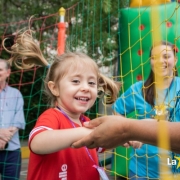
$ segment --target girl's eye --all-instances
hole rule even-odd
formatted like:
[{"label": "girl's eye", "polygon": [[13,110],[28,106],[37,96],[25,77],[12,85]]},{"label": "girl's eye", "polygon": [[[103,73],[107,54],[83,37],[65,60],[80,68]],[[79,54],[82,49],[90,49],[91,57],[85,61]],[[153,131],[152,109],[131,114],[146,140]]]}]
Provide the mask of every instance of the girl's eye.
[{"label": "girl's eye", "polygon": [[90,85],[96,85],[96,83],[94,82],[89,82]]},{"label": "girl's eye", "polygon": [[73,80],[72,82],[76,84],[81,82],[78,80]]}]

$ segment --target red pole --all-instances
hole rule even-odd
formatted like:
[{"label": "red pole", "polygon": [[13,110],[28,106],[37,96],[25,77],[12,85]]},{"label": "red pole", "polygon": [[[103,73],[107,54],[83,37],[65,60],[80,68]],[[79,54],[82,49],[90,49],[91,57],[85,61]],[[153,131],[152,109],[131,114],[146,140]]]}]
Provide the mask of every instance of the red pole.
[{"label": "red pole", "polygon": [[66,36],[65,38],[66,32],[66,25],[64,21],[65,13],[65,9],[62,7],[59,9],[60,21],[58,24],[58,46],[57,44],[58,49],[57,47],[58,55],[59,55],[63,54],[65,51],[65,44]]}]

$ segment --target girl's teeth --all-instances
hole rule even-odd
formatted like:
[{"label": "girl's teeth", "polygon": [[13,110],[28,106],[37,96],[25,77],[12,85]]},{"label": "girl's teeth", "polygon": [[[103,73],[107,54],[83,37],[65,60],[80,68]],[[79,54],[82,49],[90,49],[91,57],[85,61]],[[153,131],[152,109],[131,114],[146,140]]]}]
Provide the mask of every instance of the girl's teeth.
[{"label": "girl's teeth", "polygon": [[78,100],[87,101],[89,99],[87,98],[80,98],[79,96]]}]

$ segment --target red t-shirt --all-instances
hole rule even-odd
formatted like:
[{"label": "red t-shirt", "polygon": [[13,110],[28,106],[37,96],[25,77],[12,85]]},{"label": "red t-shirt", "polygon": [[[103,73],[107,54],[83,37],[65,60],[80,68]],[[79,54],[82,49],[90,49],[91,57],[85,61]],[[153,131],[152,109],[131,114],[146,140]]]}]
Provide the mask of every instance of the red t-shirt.
[{"label": "red t-shirt", "polygon": [[[97,170],[91,166],[98,165],[98,160],[97,156],[96,149],[88,149],[88,150],[92,157],[92,159],[90,158],[86,149],[83,147],[78,149],[68,148],[51,154],[47,154],[43,155],[36,154],[31,151],[30,154],[28,169],[28,175],[27,179],[30,180],[99,180],[99,174]],[[29,146],[34,136],[41,132],[45,130],[49,130],[73,128],[71,123],[60,111],[51,108],[47,110],[41,115],[37,121],[35,126],[31,132],[29,140]],[[88,121],[90,120],[84,116],[85,120]],[[73,123],[78,127],[80,125]]]}]

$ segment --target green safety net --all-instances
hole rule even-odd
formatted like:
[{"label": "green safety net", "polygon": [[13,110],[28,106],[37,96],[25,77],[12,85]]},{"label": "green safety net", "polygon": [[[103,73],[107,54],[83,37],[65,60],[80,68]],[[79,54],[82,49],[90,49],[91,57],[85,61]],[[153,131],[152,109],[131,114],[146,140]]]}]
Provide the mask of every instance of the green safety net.
[{"label": "green safety net", "polygon": [[[67,23],[66,36],[67,34],[66,45],[66,49],[73,51],[80,51],[85,53],[92,57],[99,67],[101,72],[112,79],[123,82],[120,94],[124,92],[130,85],[140,80],[145,80],[149,73],[150,64],[149,63],[149,51],[152,45],[151,28],[151,21],[150,16],[151,10],[151,6],[134,8],[128,8],[128,2],[124,1],[116,0],[111,3],[108,1],[96,0],[92,1],[88,0],[82,0],[66,10],[66,15],[65,20]],[[38,117],[44,110],[48,108],[43,91],[43,81],[48,69],[44,67],[37,66],[29,70],[19,70],[12,66],[12,75],[9,80],[9,85],[18,88],[23,94],[25,105],[24,109],[26,121],[26,130],[20,131],[20,135],[22,146],[27,146],[27,142],[29,134],[35,123]],[[57,51],[57,33],[58,31],[57,24],[59,20],[58,13],[42,17],[31,18],[31,26],[35,32],[34,36],[39,43],[42,50],[49,63],[53,62],[53,57]],[[158,10],[160,14],[160,22],[159,27],[162,33],[162,39],[170,41],[180,47],[179,38],[180,30],[180,15],[179,4],[177,2],[158,5]],[[103,153],[103,159],[105,160],[100,162],[107,172],[115,179],[119,176],[128,177],[128,165],[131,149],[119,147],[113,150],[108,150]],[[9,24],[0,24],[1,41],[5,36],[10,39],[5,43],[8,49],[13,43],[14,36],[13,33],[25,27],[28,27],[29,21],[14,22]],[[99,98],[92,108],[86,113],[91,119],[112,113],[111,107],[104,104],[105,99]],[[11,56],[3,50],[1,45],[0,52],[1,58],[7,59]],[[136,112],[126,116],[136,118]],[[179,61],[177,68],[179,72]],[[178,59],[180,55],[177,53]],[[110,163],[110,167],[106,166]]]}]

